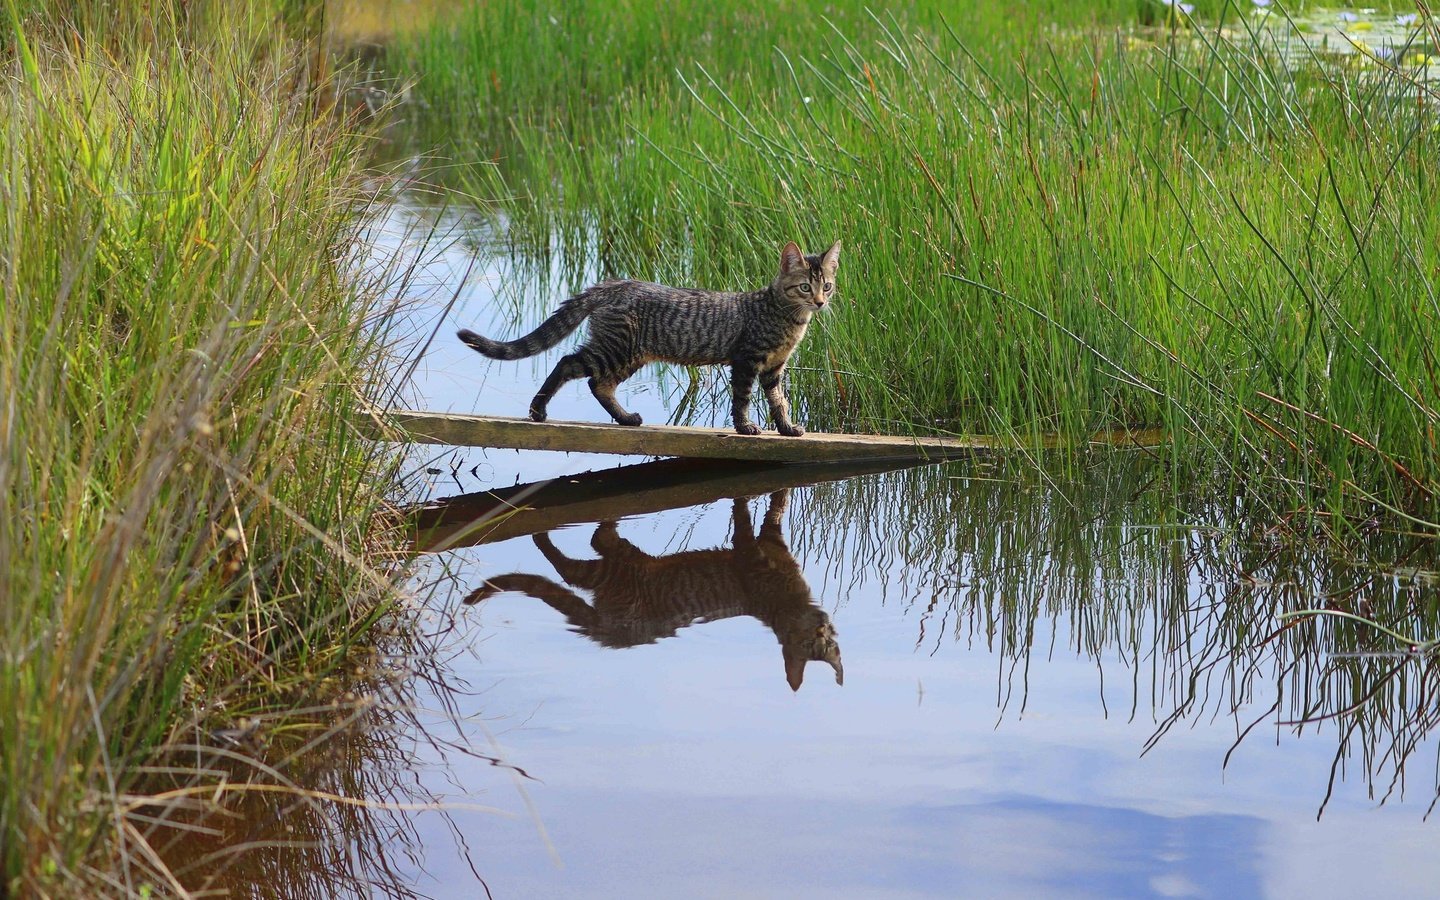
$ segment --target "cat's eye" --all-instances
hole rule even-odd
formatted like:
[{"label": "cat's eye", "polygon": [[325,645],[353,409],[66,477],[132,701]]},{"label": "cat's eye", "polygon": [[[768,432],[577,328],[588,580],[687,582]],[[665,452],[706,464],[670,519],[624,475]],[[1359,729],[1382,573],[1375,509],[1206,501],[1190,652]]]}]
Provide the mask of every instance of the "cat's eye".
[{"label": "cat's eye", "polygon": [[828,293],[833,291],[834,287],[833,283],[826,283],[824,286],[824,292]]},{"label": "cat's eye", "polygon": [[799,285],[800,289],[803,293],[811,293],[811,287],[809,283],[803,283]]}]

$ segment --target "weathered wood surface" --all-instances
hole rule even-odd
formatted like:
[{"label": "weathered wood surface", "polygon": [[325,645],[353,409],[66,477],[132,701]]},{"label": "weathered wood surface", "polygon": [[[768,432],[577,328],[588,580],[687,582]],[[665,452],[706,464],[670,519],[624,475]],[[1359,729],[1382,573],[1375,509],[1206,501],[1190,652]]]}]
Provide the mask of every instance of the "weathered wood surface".
[{"label": "weathered wood surface", "polygon": [[[623,426],[607,423],[550,422],[540,423],[518,418],[397,410],[378,414],[408,441],[463,446],[655,456],[807,463],[868,460],[941,459],[1017,448],[1013,441],[991,436],[929,437],[811,433],[795,439],[771,433],[747,437],[726,429],[679,426]],[[360,425],[370,436],[381,439],[388,437],[375,418],[364,417]],[[1059,445],[1057,440],[1042,440],[1026,449]],[[1096,436],[1107,443],[1117,443],[1113,436]]]},{"label": "weathered wood surface", "polygon": [[416,529],[414,549],[418,552],[435,552],[543,532],[568,524],[606,521],[706,503],[905,468],[923,464],[921,460],[815,464],[757,464],[753,462],[672,459],[586,473],[494,490],[461,495],[420,505],[408,511]]}]

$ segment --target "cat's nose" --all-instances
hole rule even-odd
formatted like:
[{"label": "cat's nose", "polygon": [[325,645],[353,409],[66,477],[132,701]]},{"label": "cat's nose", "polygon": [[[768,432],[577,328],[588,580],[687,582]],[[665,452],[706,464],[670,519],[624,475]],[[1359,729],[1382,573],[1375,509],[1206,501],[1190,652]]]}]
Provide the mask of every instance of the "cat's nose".
[{"label": "cat's nose", "polygon": [[822,308],[826,305],[827,301],[818,297],[815,301],[816,308]]}]

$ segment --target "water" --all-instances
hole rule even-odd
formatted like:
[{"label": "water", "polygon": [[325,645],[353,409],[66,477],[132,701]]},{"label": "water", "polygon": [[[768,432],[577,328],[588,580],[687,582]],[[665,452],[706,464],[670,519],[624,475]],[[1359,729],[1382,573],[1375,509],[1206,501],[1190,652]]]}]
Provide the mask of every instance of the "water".
[{"label": "water", "polygon": [[1413,9],[1384,10],[1372,7],[1325,7],[1305,8],[1293,15],[1279,11],[1273,3],[1252,6],[1251,20],[1261,28],[1272,29],[1277,37],[1277,44],[1287,58],[1302,65],[1316,60],[1337,62],[1350,69],[1394,68],[1417,83],[1433,82],[1440,73],[1440,57],[1424,18]]},{"label": "water", "polygon": [[[439,799],[448,809],[390,812],[376,825],[341,827],[353,854],[389,854],[365,879],[371,890],[447,897],[822,896],[1246,896],[1428,895],[1440,874],[1426,815],[1437,788],[1432,662],[1371,631],[1331,620],[1283,627],[1280,612],[1328,604],[1435,632],[1436,586],[1417,543],[1390,534],[1347,561],[1293,549],[1272,532],[1283,512],[1192,497],[1143,451],[1103,454],[1078,473],[982,459],[839,480],[840,470],[729,472],[718,482],[690,473],[677,507],[644,512],[675,474],[644,467],[588,521],[516,517],[496,539],[423,556],[414,583],[427,666],[407,687],[412,711],[374,729],[387,799]],[[546,306],[598,273],[558,262],[539,273],[485,253],[484,227],[441,213],[439,230],[456,236],[413,281],[406,324],[427,346],[405,401],[426,409],[520,415],[559,350],[534,362],[492,363],[457,344],[455,326],[508,337],[535,324]],[[608,457],[428,447],[415,449],[416,498],[471,493],[646,461]],[[645,371],[622,389],[622,402],[656,423],[675,419],[688,379]],[[810,662],[796,691],[780,636],[830,625],[843,660],[843,686],[825,661]],[[377,227],[382,253],[438,214],[401,203]],[[601,420],[599,407],[578,381],[553,401],[553,418]],[[709,424],[726,415],[713,379],[696,392],[685,418]],[[488,581],[509,589],[466,603]],[[749,543],[770,514],[762,553]]]}]

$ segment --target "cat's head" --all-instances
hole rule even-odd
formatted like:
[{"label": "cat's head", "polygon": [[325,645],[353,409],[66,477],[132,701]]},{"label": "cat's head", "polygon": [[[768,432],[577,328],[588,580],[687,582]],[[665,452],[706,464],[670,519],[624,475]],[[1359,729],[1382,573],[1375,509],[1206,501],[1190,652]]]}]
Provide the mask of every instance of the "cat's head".
[{"label": "cat's head", "polygon": [[782,249],[779,274],[773,285],[777,294],[795,305],[813,312],[822,308],[830,302],[834,295],[835,287],[835,278],[841,246],[838,240],[824,254],[804,256],[795,242],[790,241]]},{"label": "cat's head", "polygon": [[843,668],[835,629],[827,614],[823,610],[813,609],[814,616],[802,626],[781,637],[787,681],[793,691],[798,691],[803,681],[805,666],[810,661],[824,661],[834,669],[837,684],[843,685]]}]

